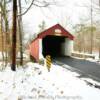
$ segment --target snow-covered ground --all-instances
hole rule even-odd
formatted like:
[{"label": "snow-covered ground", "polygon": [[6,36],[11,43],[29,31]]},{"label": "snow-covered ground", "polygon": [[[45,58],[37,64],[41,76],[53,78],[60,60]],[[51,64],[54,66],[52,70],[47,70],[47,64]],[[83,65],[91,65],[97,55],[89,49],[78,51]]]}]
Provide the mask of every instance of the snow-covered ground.
[{"label": "snow-covered ground", "polygon": [[5,69],[6,70],[0,71],[0,100],[100,100],[100,90],[96,88],[90,86],[86,84],[86,82],[76,77],[80,75],[79,74],[75,72],[70,72],[72,71],[63,68],[57,65],[52,65],[51,70],[49,73],[46,68],[46,67],[36,64],[38,63],[33,63],[29,62],[31,63],[27,63],[23,68],[19,67],[16,72],[11,71],[9,66]]}]

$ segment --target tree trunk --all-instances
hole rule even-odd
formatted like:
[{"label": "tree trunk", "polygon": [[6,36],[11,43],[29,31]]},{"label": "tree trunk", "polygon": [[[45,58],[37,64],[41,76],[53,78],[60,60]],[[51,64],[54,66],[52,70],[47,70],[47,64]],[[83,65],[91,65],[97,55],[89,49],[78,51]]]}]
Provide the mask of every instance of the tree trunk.
[{"label": "tree trunk", "polygon": [[1,14],[1,35],[2,41],[1,39],[2,45],[1,43],[2,47],[2,59],[4,63],[4,37],[2,27],[3,29],[2,25],[3,27],[2,23],[3,25],[2,20],[2,11]]},{"label": "tree trunk", "polygon": [[14,72],[16,69],[16,35],[17,27],[17,23],[16,19],[18,18],[16,18],[17,12],[17,0],[13,0],[13,27],[12,40],[12,63],[11,68]]},{"label": "tree trunk", "polygon": [[9,49],[8,45],[9,47],[10,37],[8,33],[8,28],[9,30],[8,25],[8,20],[7,16],[8,18],[7,13],[6,0],[4,0],[4,13],[3,11],[4,15],[5,27],[5,67],[7,65],[8,57],[8,53]]},{"label": "tree trunk", "polygon": [[[20,45],[19,43],[20,47],[20,65],[23,65],[23,48],[22,35],[23,30],[22,29],[22,17],[20,15],[18,18],[18,23],[19,33],[19,37]],[[21,13],[21,0],[18,0],[19,2],[18,1],[19,5],[19,16]]]},{"label": "tree trunk", "polygon": [[91,41],[90,50],[90,54],[94,53],[93,52],[93,28],[92,30],[93,26],[93,4],[92,6],[93,1],[91,0]]}]

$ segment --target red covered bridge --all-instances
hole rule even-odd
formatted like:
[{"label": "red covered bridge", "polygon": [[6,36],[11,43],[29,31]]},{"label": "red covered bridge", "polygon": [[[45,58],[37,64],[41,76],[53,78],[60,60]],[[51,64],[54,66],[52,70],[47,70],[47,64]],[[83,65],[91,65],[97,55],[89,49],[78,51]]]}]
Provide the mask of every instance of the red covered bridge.
[{"label": "red covered bridge", "polygon": [[44,58],[45,58],[45,56],[49,54],[50,55],[52,56],[50,57],[65,56],[70,56],[71,54],[71,52],[73,48],[72,49],[73,45],[73,37],[74,39],[73,35],[72,35],[60,25],[58,24],[55,25],[48,29],[44,31],[37,35],[37,36],[31,43],[29,47],[30,47],[30,54],[38,63],[39,59]]}]

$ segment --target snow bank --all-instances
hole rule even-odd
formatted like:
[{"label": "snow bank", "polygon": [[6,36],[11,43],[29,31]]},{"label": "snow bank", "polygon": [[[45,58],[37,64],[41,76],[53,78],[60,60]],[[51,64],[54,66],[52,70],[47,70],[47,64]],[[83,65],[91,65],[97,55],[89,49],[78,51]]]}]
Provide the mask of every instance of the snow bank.
[{"label": "snow bank", "polygon": [[77,76],[77,73],[71,71],[63,68],[57,65],[52,65],[51,71],[49,73],[46,68],[46,67],[39,65],[35,63],[28,63],[23,67],[25,68],[21,68],[19,67],[16,72],[13,72],[11,71],[9,66],[3,71],[0,72],[0,100],[100,100],[100,90],[95,88],[91,87],[84,82],[85,81],[78,79],[80,78],[74,77]]}]

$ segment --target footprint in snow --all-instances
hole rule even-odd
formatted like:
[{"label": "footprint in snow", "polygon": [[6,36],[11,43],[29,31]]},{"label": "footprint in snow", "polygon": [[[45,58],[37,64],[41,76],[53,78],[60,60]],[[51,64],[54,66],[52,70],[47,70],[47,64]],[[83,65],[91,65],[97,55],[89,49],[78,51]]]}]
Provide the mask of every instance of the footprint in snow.
[{"label": "footprint in snow", "polygon": [[65,91],[60,91],[61,94],[65,93],[63,92]]},{"label": "footprint in snow", "polygon": [[53,86],[55,86],[54,82],[52,85]]},{"label": "footprint in snow", "polygon": [[35,88],[34,87],[31,91],[31,92],[36,91],[38,90]]}]

